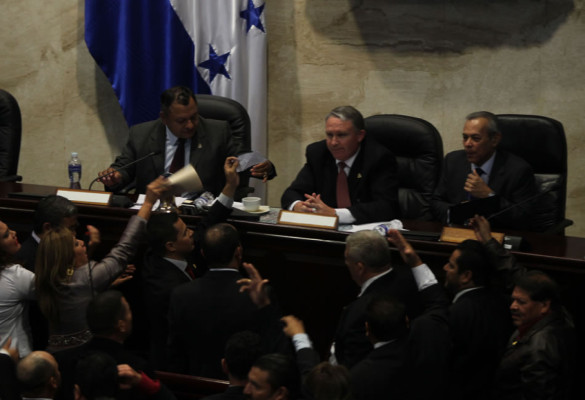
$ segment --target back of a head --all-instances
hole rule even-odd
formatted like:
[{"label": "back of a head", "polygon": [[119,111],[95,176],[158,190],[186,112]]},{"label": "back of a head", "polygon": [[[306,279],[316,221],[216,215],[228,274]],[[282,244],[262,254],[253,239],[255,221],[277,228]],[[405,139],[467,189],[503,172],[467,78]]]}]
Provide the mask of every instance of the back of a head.
[{"label": "back of a head", "polygon": [[337,118],[343,121],[351,121],[353,125],[357,130],[361,130],[365,129],[365,124],[363,116],[357,109],[352,106],[339,106],[330,111],[326,116],[325,121],[326,121],[331,117]]},{"label": "back of a head", "polygon": [[555,310],[561,307],[561,301],[560,290],[557,284],[550,276],[543,272],[538,270],[532,270],[518,277],[515,282],[515,286],[527,292],[532,301],[550,301],[551,309]]},{"label": "back of a head", "polygon": [[57,293],[58,288],[67,278],[67,271],[74,268],[75,255],[74,252],[74,237],[71,231],[63,227],[48,231],[43,237],[39,245],[35,265],[35,284],[37,292],[37,299],[42,312],[50,321],[54,321],[58,318]]},{"label": "back of a head", "polygon": [[273,391],[281,387],[283,387],[287,389],[289,393],[289,398],[295,398],[299,391],[300,381],[299,373],[296,363],[289,357],[285,355],[276,353],[271,353],[260,357],[252,366],[268,373],[268,382]]},{"label": "back of a head", "polygon": [[[17,368],[17,377],[21,394],[25,397],[47,397],[52,395],[56,389],[59,383],[59,374],[56,362],[50,354],[42,351],[35,351],[19,361]],[[51,379],[56,379],[52,383]],[[51,384],[55,385],[52,388]]]},{"label": "back of a head", "polygon": [[465,271],[471,271],[473,282],[475,286],[485,286],[489,284],[489,279],[495,268],[494,264],[495,262],[494,258],[483,244],[475,240],[468,239],[457,245],[456,249],[460,251],[460,255],[456,262],[457,262],[458,271],[459,275]]},{"label": "back of a head", "polygon": [[173,213],[155,213],[151,215],[147,224],[147,238],[149,246],[153,253],[164,257],[166,250],[166,243],[176,241],[178,232],[174,225],[178,220],[179,217],[177,213],[171,212]]},{"label": "back of a head", "polygon": [[346,238],[346,243],[347,257],[354,262],[361,262],[373,271],[382,271],[391,265],[391,252],[387,242],[386,238],[376,232],[368,230],[354,232]]},{"label": "back of a head", "polygon": [[189,87],[183,86],[175,86],[166,90],[162,93],[160,97],[161,109],[162,112],[167,113],[171,105],[175,102],[185,106],[189,104],[191,97],[196,103],[196,99],[193,91]]},{"label": "back of a head", "polygon": [[248,331],[241,332],[238,332],[232,335],[227,342],[225,348],[225,358],[230,375],[239,380],[246,380],[250,369],[256,360],[262,355],[261,340],[260,336],[258,334]]},{"label": "back of a head", "polygon": [[101,336],[105,336],[110,335],[116,332],[118,321],[123,318],[125,309],[122,304],[122,293],[115,290],[108,290],[98,294],[90,301],[87,307],[86,315],[89,328],[94,335]]},{"label": "back of a head", "polygon": [[94,352],[87,355],[78,361],[75,371],[75,378],[74,382],[83,398],[88,400],[105,399],[115,399],[119,390],[118,370],[116,361],[110,356],[101,352]]},{"label": "back of a head", "polygon": [[374,337],[377,341],[387,341],[401,337],[406,334],[407,330],[406,317],[406,309],[403,303],[387,295],[375,295],[370,300],[366,308],[366,322],[368,323],[370,335]]},{"label": "back of a head", "polygon": [[33,229],[39,236],[43,231],[43,225],[48,222],[52,230],[61,226],[64,218],[77,216],[78,212],[76,205],[69,200],[61,196],[51,195],[40,200],[38,204],[34,216]]},{"label": "back of a head", "polygon": [[352,397],[350,375],[346,367],[341,365],[333,365],[328,362],[322,362],[313,368],[307,375],[304,382],[304,388],[308,397],[314,400],[350,400]]},{"label": "back of a head", "polygon": [[206,231],[202,245],[203,254],[210,268],[217,267],[223,267],[228,265],[232,259],[237,248],[240,244],[239,235],[237,231],[232,225],[225,223],[220,223],[211,227]]}]

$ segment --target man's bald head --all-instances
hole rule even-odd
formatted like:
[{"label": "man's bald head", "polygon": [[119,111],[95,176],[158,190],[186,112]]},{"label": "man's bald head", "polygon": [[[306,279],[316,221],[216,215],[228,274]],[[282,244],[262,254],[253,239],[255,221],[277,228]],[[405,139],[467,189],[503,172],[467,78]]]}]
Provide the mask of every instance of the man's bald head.
[{"label": "man's bald head", "polygon": [[53,356],[49,353],[44,351],[36,351],[31,353],[20,361],[17,366],[17,376],[21,389],[21,394],[25,397],[52,397],[56,391],[60,384],[61,378],[57,362]]}]

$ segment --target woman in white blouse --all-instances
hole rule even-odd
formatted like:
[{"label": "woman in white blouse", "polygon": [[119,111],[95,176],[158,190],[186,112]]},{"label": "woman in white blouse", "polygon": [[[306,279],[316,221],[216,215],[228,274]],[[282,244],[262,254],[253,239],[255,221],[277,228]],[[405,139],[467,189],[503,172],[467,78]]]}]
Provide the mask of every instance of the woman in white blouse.
[{"label": "woman in white blouse", "polygon": [[12,338],[12,346],[18,349],[21,358],[31,353],[31,335],[28,320],[28,301],[35,298],[35,275],[20,265],[12,263],[12,259],[21,247],[15,232],[4,223],[0,221],[0,347],[4,346],[8,338]]}]

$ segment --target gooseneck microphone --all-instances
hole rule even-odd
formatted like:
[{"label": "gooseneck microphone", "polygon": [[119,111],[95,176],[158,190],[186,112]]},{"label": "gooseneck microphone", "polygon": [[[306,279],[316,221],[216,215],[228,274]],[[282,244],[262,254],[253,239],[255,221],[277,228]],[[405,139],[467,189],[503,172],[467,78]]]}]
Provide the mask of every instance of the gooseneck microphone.
[{"label": "gooseneck microphone", "polygon": [[517,203],[515,203],[496,212],[488,216],[486,219],[490,220],[495,217],[505,213],[512,209],[527,203],[531,202],[544,195],[549,193],[554,190],[558,190],[559,185],[556,181],[548,188],[537,194]]},{"label": "gooseneck microphone", "polygon": [[113,170],[108,173],[101,176],[99,176],[93,180],[92,181],[89,186],[89,190],[91,190],[93,184],[99,180],[103,178],[111,175],[123,169],[140,162],[161,153],[160,149],[159,151],[154,151],[140,158],[120,167]]}]

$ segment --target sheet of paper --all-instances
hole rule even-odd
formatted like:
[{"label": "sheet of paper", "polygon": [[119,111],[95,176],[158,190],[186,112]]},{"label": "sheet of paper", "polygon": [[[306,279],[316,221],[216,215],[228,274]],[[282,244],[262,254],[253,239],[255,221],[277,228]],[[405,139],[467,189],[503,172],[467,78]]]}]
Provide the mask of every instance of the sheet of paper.
[{"label": "sheet of paper", "polygon": [[241,172],[250,168],[255,165],[263,162],[267,160],[265,156],[260,153],[253,151],[254,152],[245,153],[238,156],[239,164],[237,168],[237,172]]}]

